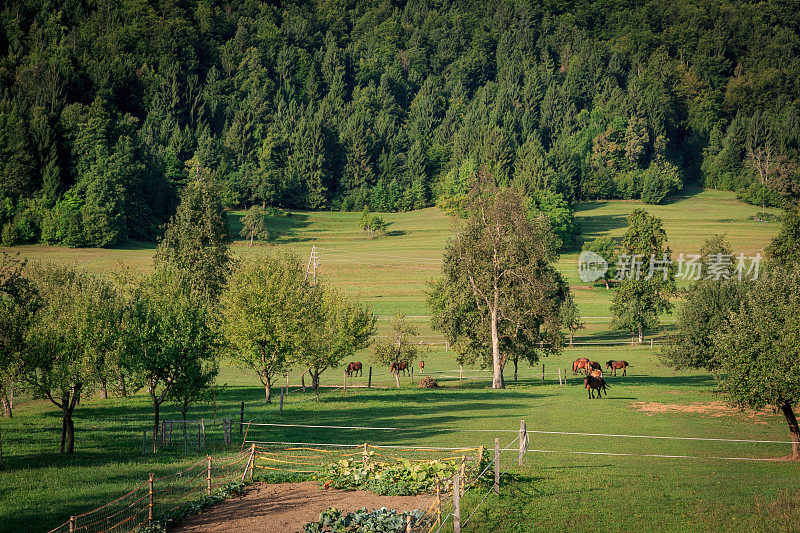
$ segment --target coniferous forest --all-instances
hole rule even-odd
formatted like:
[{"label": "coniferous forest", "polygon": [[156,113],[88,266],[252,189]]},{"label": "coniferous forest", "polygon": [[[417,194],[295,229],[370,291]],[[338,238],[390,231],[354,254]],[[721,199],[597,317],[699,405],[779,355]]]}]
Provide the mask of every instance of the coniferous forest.
[{"label": "coniferous forest", "polygon": [[227,206],[392,211],[438,205],[455,210],[479,168],[503,184],[516,184],[527,193],[531,207],[547,213],[564,240],[575,232],[570,207],[582,199],[635,198],[659,204],[687,184],[732,190],[757,205],[779,205],[782,193],[797,193],[800,135],[800,18],[794,1],[770,0],[756,3],[733,0],[562,1],[335,0],[266,2],[251,0],[9,0],[0,9],[0,222],[3,244],[42,242],[74,246],[110,246],[129,239],[155,241],[175,209],[190,168],[204,167],[215,176]]}]

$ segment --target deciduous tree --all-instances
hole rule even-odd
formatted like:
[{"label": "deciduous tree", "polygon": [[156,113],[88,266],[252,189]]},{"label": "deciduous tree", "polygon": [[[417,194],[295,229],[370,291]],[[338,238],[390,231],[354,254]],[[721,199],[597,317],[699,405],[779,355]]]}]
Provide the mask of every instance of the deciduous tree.
[{"label": "deciduous tree", "polygon": [[[529,360],[538,360],[538,349],[557,350],[561,339],[558,317],[561,305],[566,295],[566,286],[561,276],[552,265],[557,256],[553,236],[548,221],[543,217],[529,220],[523,196],[513,188],[497,188],[485,173],[472,191],[468,219],[447,245],[443,260],[443,278],[433,284],[429,302],[433,310],[432,324],[437,330],[443,331],[451,344],[490,357],[493,374],[493,388],[504,388],[503,367],[517,350]],[[465,299],[457,293],[466,293],[471,299]]]},{"label": "deciduous tree", "polygon": [[611,309],[616,328],[630,332],[632,337],[638,334],[638,340],[642,343],[644,330],[657,327],[660,313],[671,311],[672,306],[669,297],[675,289],[674,277],[675,270],[671,260],[671,251],[667,244],[667,236],[663,229],[661,220],[640,209],[635,209],[628,218],[628,228],[622,240],[618,276],[622,278],[614,295]]},{"label": "deciduous tree", "polygon": [[209,373],[203,370],[214,363],[219,347],[218,334],[213,326],[211,308],[203,297],[192,290],[190,282],[181,271],[174,268],[164,267],[141,279],[133,286],[126,288],[126,310],[123,325],[122,342],[126,368],[132,373],[135,387],[144,387],[152,402],[154,415],[153,442],[155,447],[159,429],[161,405],[172,395],[187,396],[210,386]]},{"label": "deciduous tree", "polygon": [[800,433],[794,407],[800,400],[800,269],[796,266],[789,268],[776,268],[768,272],[750,285],[740,307],[732,313],[728,323],[713,337],[720,368],[718,378],[722,389],[736,404],[746,408],[759,409],[769,406],[781,411],[786,420],[790,434],[793,458],[800,458]]},{"label": "deciduous tree", "polygon": [[277,377],[285,372],[301,349],[306,328],[313,327],[316,308],[319,304],[321,285],[315,286],[304,279],[304,273],[296,259],[290,255],[270,254],[241,265],[232,275],[221,300],[221,308],[224,321],[223,331],[234,360],[244,368],[255,373],[264,387],[266,402],[271,402],[271,387]]},{"label": "deciduous tree", "polygon": [[13,413],[14,394],[22,367],[28,333],[33,326],[36,313],[42,305],[42,301],[34,284],[29,280],[24,271],[27,261],[3,252],[0,262],[0,402],[5,417],[11,417]]},{"label": "deciduous tree", "polygon": [[61,453],[73,454],[75,445],[73,414],[82,397],[91,394],[100,383],[105,364],[106,346],[95,344],[99,336],[115,337],[119,329],[115,288],[106,281],[70,267],[49,265],[32,265],[31,276],[44,303],[37,315],[34,327],[29,331],[24,361],[24,379],[35,397],[46,398],[62,411]]},{"label": "deciduous tree", "polygon": [[[386,340],[382,339],[376,342],[374,348],[374,358],[379,364],[387,366],[402,361],[412,363],[419,353],[418,346],[414,343],[414,339],[418,334],[418,328],[406,321],[404,315],[399,314],[394,317],[391,329]],[[396,383],[399,389],[399,377],[397,372],[395,375]]]}]

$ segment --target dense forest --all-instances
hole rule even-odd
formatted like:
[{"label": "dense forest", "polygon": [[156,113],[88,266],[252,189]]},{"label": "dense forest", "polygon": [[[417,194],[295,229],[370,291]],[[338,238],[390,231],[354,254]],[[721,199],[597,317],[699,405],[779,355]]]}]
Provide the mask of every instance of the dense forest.
[{"label": "dense forest", "polygon": [[747,2],[739,0],[554,1],[334,0],[267,2],[247,0],[9,0],[0,11],[0,220],[3,244],[40,241],[75,246],[109,246],[127,239],[154,240],[173,212],[190,167],[203,166],[215,175],[227,205],[387,211],[456,204],[478,168],[487,170],[501,183],[514,183],[526,190],[533,209],[568,212],[574,201],[599,198],[638,198],[657,204],[687,183],[738,191],[746,201],[772,206],[797,183],[800,123],[800,9],[790,0]]}]

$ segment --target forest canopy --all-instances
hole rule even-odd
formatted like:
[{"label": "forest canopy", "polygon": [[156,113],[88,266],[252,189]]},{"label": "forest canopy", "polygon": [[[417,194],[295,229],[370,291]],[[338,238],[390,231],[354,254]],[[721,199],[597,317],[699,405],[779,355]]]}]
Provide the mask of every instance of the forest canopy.
[{"label": "forest canopy", "polygon": [[800,132],[800,15],[794,2],[775,0],[753,3],[738,0],[557,2],[410,0],[224,1],[212,0],[10,0],[0,9],[0,222],[3,244],[41,241],[72,246],[110,246],[127,239],[155,240],[175,211],[191,160],[214,173],[227,207],[258,205],[305,209],[410,210],[440,203],[453,207],[468,189],[473,169],[486,168],[499,182],[520,187],[536,205],[568,206],[585,198],[638,198],[658,204],[687,183],[738,191],[741,198],[759,205],[778,205],[781,193],[797,191]]}]

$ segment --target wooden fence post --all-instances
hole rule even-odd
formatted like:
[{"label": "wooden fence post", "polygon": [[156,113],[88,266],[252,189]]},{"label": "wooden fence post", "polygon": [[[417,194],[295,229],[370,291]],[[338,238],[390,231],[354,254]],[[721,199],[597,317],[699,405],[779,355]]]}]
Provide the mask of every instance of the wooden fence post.
[{"label": "wooden fence post", "polygon": [[369,459],[368,450],[368,444],[365,442],[363,445],[362,460],[363,466],[366,467],[368,463],[368,457]]},{"label": "wooden fence post", "polygon": [[148,523],[151,523],[153,519],[154,495],[154,474],[150,472],[149,477],[148,504]]},{"label": "wooden fence post", "polygon": [[343,391],[345,391],[346,393],[347,387],[347,372],[346,369],[343,373]]},{"label": "wooden fence post", "polygon": [[562,385],[562,381],[561,370],[559,367],[558,372],[559,384],[560,386]]},{"label": "wooden fence post", "polygon": [[436,525],[439,526],[441,522],[441,496],[440,481],[437,476],[436,485]]},{"label": "wooden fence post", "polygon": [[521,420],[520,424],[519,437],[519,448],[518,465],[522,466],[523,462],[524,456],[527,450],[528,437],[527,432],[525,420]]},{"label": "wooden fence post", "polygon": [[406,525],[405,532],[408,533],[412,533],[412,528],[411,517],[410,515],[406,515]]},{"label": "wooden fence post", "polygon": [[460,469],[460,473],[459,475],[461,479],[461,494],[463,495],[466,489],[466,475],[465,471],[466,467],[466,457],[462,456],[461,464]]},{"label": "wooden fence post", "polygon": [[414,369],[412,365],[408,365],[410,366],[410,380],[411,384],[413,384],[414,374]]},{"label": "wooden fence post", "polygon": [[494,491],[496,495],[499,495],[500,485],[500,468],[499,464],[500,460],[500,439],[495,437],[495,445],[494,468],[494,475],[495,479],[494,484]]},{"label": "wooden fence post", "polygon": [[240,413],[240,422],[239,427],[240,437],[241,437],[243,433],[243,429],[244,423],[243,425],[244,413],[244,401],[241,402]]},{"label": "wooden fence post", "polygon": [[369,372],[368,383],[367,388],[371,388],[372,374],[372,366],[369,367]]},{"label": "wooden fence post", "polygon": [[212,459],[210,455],[207,455],[207,477],[206,475],[207,483],[206,492],[207,496],[211,496],[212,474]]},{"label": "wooden fence post", "polygon": [[279,414],[282,415],[282,412],[284,400],[284,389],[285,388],[281,387],[280,399]]},{"label": "wooden fence post", "polygon": [[542,380],[544,383],[545,379],[545,366],[543,362],[542,367]]},{"label": "wooden fence post", "polygon": [[251,444],[251,449],[250,470],[250,479],[252,482],[254,474],[255,458],[255,443]]},{"label": "wooden fence post", "polygon": [[454,498],[454,511],[453,515],[454,519],[454,533],[460,533],[461,529],[460,504],[460,488],[459,479],[460,475],[456,474],[454,477],[453,498]]},{"label": "wooden fence post", "polygon": [[76,529],[76,520],[75,516],[71,516],[69,520],[69,531],[70,533],[74,533]]},{"label": "wooden fence post", "polygon": [[459,381],[461,382],[463,379],[463,365],[461,362],[459,365]]},{"label": "wooden fence post", "polygon": [[204,450],[206,447],[206,436],[205,429],[204,420],[205,419],[201,418],[202,439],[202,446]]}]

